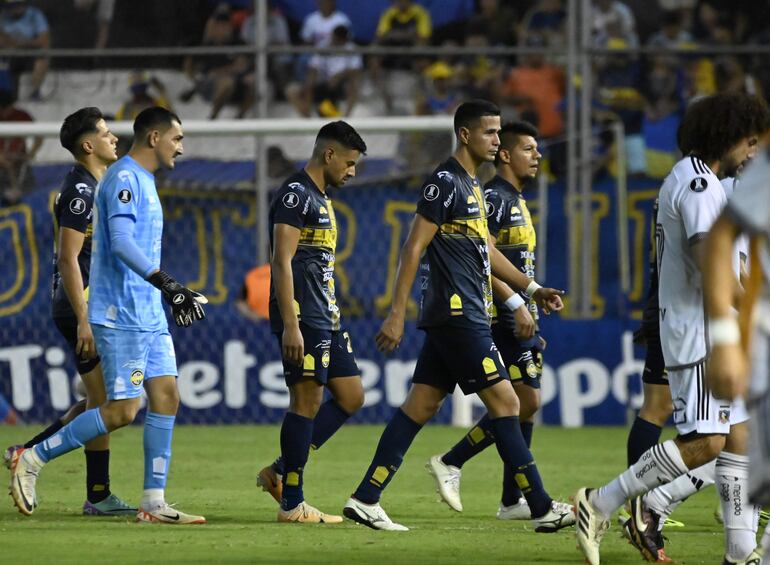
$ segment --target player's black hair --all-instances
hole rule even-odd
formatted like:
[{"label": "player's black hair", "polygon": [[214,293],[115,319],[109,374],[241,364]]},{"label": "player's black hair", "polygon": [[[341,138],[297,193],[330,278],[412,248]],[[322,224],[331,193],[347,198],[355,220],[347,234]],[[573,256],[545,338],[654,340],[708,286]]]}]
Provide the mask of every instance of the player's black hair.
[{"label": "player's black hair", "polygon": [[97,132],[97,122],[104,118],[100,109],[96,107],[84,107],[69,115],[64,120],[60,129],[60,144],[77,158],[82,154],[82,148],[79,142],[84,135]]},{"label": "player's black hair", "polygon": [[141,111],[135,119],[133,126],[134,140],[139,140],[145,138],[149,132],[155,129],[165,131],[171,127],[173,122],[182,123],[180,118],[176,114],[165,108],[158,106],[154,106]]},{"label": "player's black hair", "polygon": [[[517,144],[521,136],[530,136],[536,139],[540,135],[538,129],[530,122],[522,120],[504,122],[499,133],[500,141],[500,147],[511,148]],[[498,159],[496,158],[495,164],[498,165]]]},{"label": "player's black hair", "polygon": [[367,146],[363,139],[353,127],[345,121],[339,120],[340,121],[331,122],[323,126],[319,131],[316,138],[316,147],[319,147],[321,141],[335,141],[347,148],[357,150],[363,154],[367,152]]},{"label": "player's black hair", "polygon": [[697,100],[689,106],[677,132],[677,144],[683,155],[694,155],[706,162],[719,161],[733,147],[743,139],[753,135],[760,135],[770,128],[770,112],[766,103],[762,98],[741,93],[719,93]]},{"label": "player's black hair", "polygon": [[476,99],[462,103],[455,112],[454,119],[454,131],[457,136],[461,128],[469,128],[473,126],[477,120],[485,116],[501,116],[500,107],[489,101],[481,99]]}]

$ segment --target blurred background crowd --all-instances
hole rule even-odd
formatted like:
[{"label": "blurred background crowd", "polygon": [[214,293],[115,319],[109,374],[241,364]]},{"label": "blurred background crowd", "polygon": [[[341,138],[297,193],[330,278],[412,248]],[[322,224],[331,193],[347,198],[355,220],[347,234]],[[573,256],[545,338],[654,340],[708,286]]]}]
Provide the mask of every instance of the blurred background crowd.
[{"label": "blurred background crowd", "polygon": [[[563,140],[565,123],[567,0],[375,0],[364,2],[325,0],[264,0],[268,2],[267,43],[271,46],[308,46],[338,49],[332,53],[270,53],[268,70],[269,88],[264,89],[270,117],[417,115],[451,114],[462,100],[478,96],[496,101],[507,117],[522,117],[536,124],[544,139]],[[164,48],[253,46],[258,40],[253,0],[6,0],[0,3],[0,47],[23,51],[28,56],[0,58],[0,121],[60,120],[66,110],[92,101],[117,120],[130,120],[143,108],[157,103],[174,109],[187,118],[256,118],[255,56],[246,49],[189,56],[165,54]],[[704,53],[702,48],[743,45],[770,46],[770,0],[592,0],[590,41],[599,51],[592,58],[592,120],[596,127],[595,170],[600,174],[608,171],[612,140],[604,125],[621,120],[625,130],[628,174],[662,178],[676,158],[675,132],[684,108],[691,99],[719,91],[770,92],[770,59],[764,54]],[[28,166],[40,150],[41,140],[0,139],[0,183],[24,191]],[[412,169],[433,162],[447,152],[451,138],[408,136],[400,141],[396,162],[407,154]],[[152,47],[152,57],[33,57],[34,49],[119,48]],[[360,54],[358,46],[445,47],[447,54],[399,53]],[[524,53],[478,54],[484,47],[521,47]],[[89,91],[85,85],[100,69],[112,73]],[[549,162],[558,175],[561,161],[557,150]],[[582,78],[576,73],[572,79],[578,89]],[[630,53],[636,47],[656,48]]]}]

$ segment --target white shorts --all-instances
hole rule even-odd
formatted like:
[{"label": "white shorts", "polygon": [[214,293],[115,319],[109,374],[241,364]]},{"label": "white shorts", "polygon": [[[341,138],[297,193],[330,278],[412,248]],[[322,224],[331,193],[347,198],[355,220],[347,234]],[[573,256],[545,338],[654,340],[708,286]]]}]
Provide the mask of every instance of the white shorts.
[{"label": "white shorts", "polygon": [[728,434],[731,426],[748,420],[748,414],[743,400],[739,399],[732,402],[716,399],[706,385],[705,362],[695,366],[684,369],[668,371],[670,390],[674,408],[673,419],[679,434],[684,435],[696,432],[700,434]]}]

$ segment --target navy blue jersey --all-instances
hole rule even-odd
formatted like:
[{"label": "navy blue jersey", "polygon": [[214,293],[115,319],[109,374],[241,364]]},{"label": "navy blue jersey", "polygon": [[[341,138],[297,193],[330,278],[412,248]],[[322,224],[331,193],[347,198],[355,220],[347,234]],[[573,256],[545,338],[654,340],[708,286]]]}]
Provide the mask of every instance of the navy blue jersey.
[{"label": "navy blue jersey", "polygon": [[[525,200],[516,188],[500,176],[496,176],[485,185],[485,197],[487,205],[488,228],[498,250],[518,269],[531,279],[535,278],[535,261],[536,235],[532,219]],[[505,306],[504,301],[494,298],[493,321],[511,329],[515,329],[514,314]],[[528,302],[528,306],[534,319],[538,319],[537,304],[522,292],[522,297]]]},{"label": "navy blue jersey", "polygon": [[54,241],[52,300],[52,315],[56,318],[75,317],[74,312],[67,296],[57,266],[59,230],[66,227],[83,233],[85,237],[82,248],[78,256],[78,263],[83,282],[84,290],[88,288],[89,280],[92,240],[93,201],[97,182],[91,173],[82,165],[76,164],[69,172],[63,182],[59,193],[56,197],[53,209],[54,223]]},{"label": "navy blue jersey", "polygon": [[417,206],[417,213],[438,226],[438,231],[428,246],[420,264],[422,294],[419,327],[424,328],[442,326],[489,327],[492,306],[491,273],[488,246],[488,230],[484,196],[477,179],[470,176],[454,158],[450,158],[436,169],[428,178],[422,188],[421,197]]},{"label": "navy blue jersey", "polygon": [[[340,330],[340,314],[335,295],[334,273],[337,230],[336,219],[330,198],[318,188],[304,170],[291,175],[279,188],[271,203],[269,213],[269,224],[271,255],[274,249],[273,233],[275,224],[285,224],[298,228],[301,233],[297,249],[292,261],[294,292],[294,307],[301,322],[311,328],[326,330]],[[283,324],[275,293],[274,284],[271,277],[270,296],[270,319],[272,332],[282,332]]]}]

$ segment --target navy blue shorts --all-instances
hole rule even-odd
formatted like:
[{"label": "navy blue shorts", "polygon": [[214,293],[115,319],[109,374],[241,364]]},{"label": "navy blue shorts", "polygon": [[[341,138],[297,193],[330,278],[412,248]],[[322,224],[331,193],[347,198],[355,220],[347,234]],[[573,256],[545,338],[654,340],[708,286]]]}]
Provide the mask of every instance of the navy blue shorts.
[{"label": "navy blue shorts", "polygon": [[644,370],[642,376],[642,383],[669,386],[668,374],[665,368],[665,363],[662,351],[662,347],[658,336],[657,339],[648,339],[647,344]]},{"label": "navy blue shorts", "polygon": [[426,337],[418,359],[413,378],[413,383],[429,385],[452,393],[457,384],[466,395],[476,393],[509,378],[489,328],[444,327],[425,328]]},{"label": "navy blue shorts", "polygon": [[[287,386],[292,386],[304,378],[311,377],[321,385],[326,385],[329,379],[340,377],[356,376],[360,375],[360,370],[357,364],[349,334],[346,330],[342,329],[336,331],[311,328],[300,322],[300,330],[303,337],[305,354],[303,366],[298,366],[283,360],[284,376]],[[282,334],[275,334],[280,346],[282,350]]]},{"label": "navy blue shorts", "polygon": [[75,357],[77,370],[80,375],[86,374],[90,372],[100,363],[100,359],[98,355],[92,359],[81,358],[76,352],[77,340],[77,319],[73,317],[69,318],[59,317],[54,317],[53,321],[60,333],[67,342],[72,352]]},{"label": "navy blue shorts", "polygon": [[543,358],[541,349],[537,346],[522,346],[510,329],[500,328],[493,326],[492,334],[495,343],[498,347],[505,366],[514,385],[524,384],[536,389],[540,388],[540,380],[542,373]]}]

